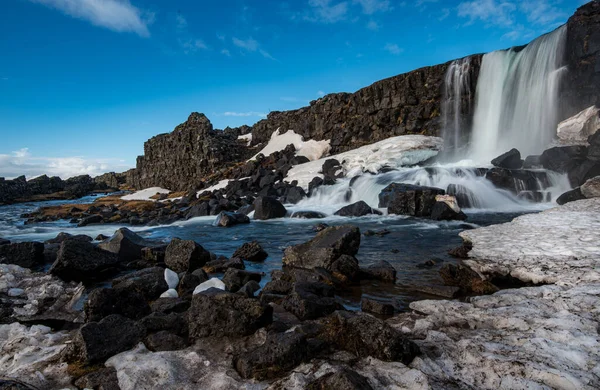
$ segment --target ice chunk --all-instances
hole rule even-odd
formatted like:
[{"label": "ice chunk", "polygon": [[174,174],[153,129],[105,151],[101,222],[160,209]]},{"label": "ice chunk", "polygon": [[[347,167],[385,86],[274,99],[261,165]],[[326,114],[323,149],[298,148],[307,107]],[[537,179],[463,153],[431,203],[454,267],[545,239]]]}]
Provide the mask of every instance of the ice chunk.
[{"label": "ice chunk", "polygon": [[211,288],[216,288],[221,290],[225,290],[225,285],[220,279],[216,278],[212,278],[207,281],[202,283],[195,288],[193,292],[194,295],[202,292],[207,290]]},{"label": "ice chunk", "polygon": [[166,282],[169,287],[169,289],[176,289],[179,282],[179,278],[177,274],[175,272],[168,268],[166,268],[164,272],[164,277]]},{"label": "ice chunk", "polygon": [[128,195],[121,197],[122,200],[130,201],[135,200],[152,201],[155,200],[150,198],[158,193],[163,194],[168,194],[172,191],[159,187],[152,187],[150,188],[144,189]]},{"label": "ice chunk", "polygon": [[168,290],[160,295],[161,298],[177,298],[178,296],[178,294],[176,290],[171,288],[171,289]]}]

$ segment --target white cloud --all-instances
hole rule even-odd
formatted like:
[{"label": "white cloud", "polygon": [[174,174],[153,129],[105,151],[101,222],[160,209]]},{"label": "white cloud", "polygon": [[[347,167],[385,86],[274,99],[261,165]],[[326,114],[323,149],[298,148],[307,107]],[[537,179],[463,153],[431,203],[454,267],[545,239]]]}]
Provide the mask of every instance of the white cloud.
[{"label": "white cloud", "polygon": [[222,54],[226,56],[231,57],[231,54],[229,50],[227,49],[223,49],[221,50],[221,54]]},{"label": "white cloud", "polygon": [[388,43],[384,46],[384,50],[385,50],[392,54],[397,55],[401,54],[404,50],[397,45],[397,44]]},{"label": "white cloud", "polygon": [[353,0],[353,3],[358,4],[362,7],[364,14],[371,15],[377,12],[386,12],[391,10],[390,1],[388,0]]},{"label": "white cloud", "polygon": [[346,19],[348,12],[348,3],[345,1],[336,3],[331,0],[309,0],[308,3],[312,11],[305,15],[304,19],[312,22],[329,23],[335,23]]},{"label": "white cloud", "polygon": [[458,5],[458,16],[470,18],[467,24],[471,24],[477,20],[480,20],[493,25],[506,26],[511,26],[514,22],[513,12],[518,8],[513,3],[506,1],[497,2],[496,0],[476,0],[472,1],[463,2]]},{"label": "white cloud", "polygon": [[566,20],[569,15],[561,11],[553,5],[553,2],[546,0],[526,0],[521,2],[519,6],[522,12],[524,12],[527,16],[528,21],[534,24],[545,26],[554,23],[558,20]]},{"label": "white cloud", "polygon": [[42,4],[48,7],[54,8],[72,17],[90,22],[94,25],[102,27],[118,32],[133,32],[142,37],[149,37],[150,33],[147,26],[152,23],[153,18],[153,14],[149,13],[145,13],[131,4],[128,0],[29,0],[32,2]]},{"label": "white cloud", "polygon": [[267,59],[276,60],[267,51],[261,48],[259,43],[251,37],[245,40],[234,37],[232,39],[233,44],[243,50],[249,52],[257,52]]},{"label": "white cloud", "polygon": [[182,31],[186,29],[188,25],[186,18],[182,15],[181,14],[177,14],[176,19],[176,27],[178,31]]},{"label": "white cloud", "polygon": [[441,21],[445,20],[450,14],[450,9],[446,8],[444,8],[443,10],[442,8],[442,13],[438,20]]},{"label": "white cloud", "polygon": [[373,31],[376,31],[380,29],[380,26],[376,21],[372,20],[368,22],[366,26],[367,28]]},{"label": "white cloud", "polygon": [[225,112],[221,115],[225,116],[236,117],[249,117],[254,116],[260,117],[264,117],[268,116],[264,113],[252,111],[248,112],[233,112],[227,111],[229,112]]},{"label": "white cloud", "polygon": [[415,4],[416,7],[424,8],[428,4],[432,3],[436,3],[440,0],[417,0]]},{"label": "white cloud", "polygon": [[49,176],[58,176],[64,179],[75,176],[88,174],[91,176],[96,176],[111,171],[122,172],[132,167],[120,160],[114,159],[89,159],[80,156],[72,157],[38,157],[34,156],[30,153],[28,148],[23,148],[10,154],[0,154],[0,177],[4,177],[8,179],[24,175],[29,179],[45,174]]},{"label": "white cloud", "polygon": [[196,52],[200,50],[208,50],[208,46],[202,40],[198,39],[192,40],[194,39],[182,40],[180,38],[179,43],[183,50],[185,54],[195,53]]}]

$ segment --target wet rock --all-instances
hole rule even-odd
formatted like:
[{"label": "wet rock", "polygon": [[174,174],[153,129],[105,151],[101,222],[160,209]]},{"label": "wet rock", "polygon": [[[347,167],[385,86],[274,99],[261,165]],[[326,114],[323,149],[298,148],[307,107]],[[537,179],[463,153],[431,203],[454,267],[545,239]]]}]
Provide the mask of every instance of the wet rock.
[{"label": "wet rock", "polygon": [[151,301],[157,299],[162,293],[166,291],[169,287],[164,278],[164,269],[160,267],[151,267],[131,273],[115,279],[112,282],[113,288],[128,289],[134,289],[141,292],[147,301]]},{"label": "wet rock", "polygon": [[312,239],[305,243],[286,248],[284,252],[284,256],[282,260],[284,265],[302,268],[311,269],[319,267],[330,270],[333,263],[339,256],[344,255],[354,256],[358,251],[360,244],[360,231],[357,227],[349,225],[330,227],[320,232]]},{"label": "wet rock", "polygon": [[310,219],[319,219],[324,218],[327,216],[324,214],[319,212],[309,211],[297,211],[292,213],[291,218]]},{"label": "wet rock", "polygon": [[72,344],[69,346],[68,357],[69,361],[74,361],[89,364],[103,363],[108,358],[118,353],[132,348],[144,338],[146,331],[142,325],[125,317],[118,315],[111,315],[98,322],[93,322],[83,325],[80,329],[75,332]]},{"label": "wet rock", "polygon": [[495,158],[491,161],[492,165],[502,168],[511,169],[518,169],[522,168],[523,164],[523,160],[521,158],[521,153],[516,149],[514,148],[509,151]]},{"label": "wet rock", "polygon": [[382,237],[391,233],[392,232],[386,229],[382,229],[380,230],[375,231],[373,230],[369,230],[365,231],[364,236],[369,237],[373,236],[377,236]]},{"label": "wet rock", "polygon": [[440,270],[440,274],[446,285],[459,287],[463,293],[490,294],[498,291],[498,288],[488,281],[484,280],[474,271],[467,267],[461,265],[445,264]]},{"label": "wet rock", "polygon": [[262,327],[268,326],[272,321],[273,309],[269,306],[262,305],[258,300],[213,288],[193,296],[191,306],[188,312],[189,328],[189,335],[192,340],[210,336],[221,337],[227,336],[232,337],[248,336],[252,334]]},{"label": "wet rock", "polygon": [[272,280],[267,283],[262,289],[261,294],[287,295],[291,292],[293,288],[293,284],[291,281],[287,280],[275,279],[277,280]]},{"label": "wet rock", "polygon": [[430,216],[435,202],[436,195],[445,195],[445,190],[433,187],[417,186],[408,184],[392,183],[382,190],[379,196],[379,208],[387,207],[390,214],[408,215],[420,217],[426,217]]},{"label": "wet rock", "polygon": [[330,314],[337,310],[342,310],[343,306],[337,302],[334,296],[334,289],[330,286],[323,283],[313,283],[301,282],[294,285],[291,294],[286,297],[283,302],[283,307],[302,321],[316,319]]},{"label": "wet rock", "polygon": [[262,278],[260,273],[230,268],[226,272],[222,279],[222,280],[225,285],[227,290],[231,292],[236,292],[243,286],[250,281],[260,282],[261,278]]},{"label": "wet rock", "polygon": [[341,349],[354,353],[360,357],[371,356],[384,361],[400,361],[406,365],[410,364],[419,351],[417,345],[403,337],[403,335],[385,322],[368,314],[338,311],[321,321],[325,327],[320,333],[322,338]]},{"label": "wet rock", "polygon": [[527,156],[524,161],[523,165],[523,169],[536,169],[544,167],[541,161],[541,156],[537,155],[533,155],[531,156]]},{"label": "wet rock", "polygon": [[436,220],[466,220],[467,218],[466,214],[460,210],[456,198],[447,195],[444,195],[436,197],[436,201],[431,212],[431,219]]},{"label": "wet rock", "polygon": [[276,199],[272,197],[265,196],[257,197],[254,203],[255,211],[254,215],[254,219],[263,220],[278,218],[282,218],[286,216],[287,211],[283,205]]},{"label": "wet rock", "polygon": [[223,211],[218,214],[216,219],[213,225],[220,227],[229,227],[241,224],[245,224],[250,223],[250,218],[245,214],[241,213],[227,212]]},{"label": "wet rock", "polygon": [[103,217],[100,215],[95,214],[97,215],[94,215],[88,216],[79,221],[78,226],[79,227],[84,227],[93,224],[98,224],[103,222]]},{"label": "wet rock", "polygon": [[541,164],[546,169],[561,173],[567,173],[577,166],[586,158],[587,152],[587,146],[577,145],[573,146],[554,147],[546,150],[541,154],[540,159]]},{"label": "wet rock", "polygon": [[[188,335],[188,319],[187,312],[172,312],[168,313],[158,312],[154,312],[139,321],[145,328],[149,334],[163,331],[167,331],[187,339]],[[174,301],[178,300],[180,298],[165,298]]]},{"label": "wet rock", "polygon": [[592,198],[600,197],[600,175],[595,177],[587,180],[580,188],[581,193],[584,197],[589,199]]},{"label": "wet rock", "polygon": [[95,371],[85,375],[77,379],[74,383],[78,388],[85,389],[112,390],[121,390],[118,382],[117,373],[115,369],[111,367],[107,368],[101,368]]},{"label": "wet rock", "polygon": [[379,261],[366,267],[360,269],[362,278],[369,279],[374,279],[394,283],[396,280],[396,270],[389,262],[385,261]]},{"label": "wet rock", "polygon": [[452,299],[457,298],[460,293],[460,288],[454,286],[432,285],[421,285],[413,287],[414,291],[420,292],[436,296],[441,297]]},{"label": "wet rock", "polygon": [[103,234],[99,234],[99,236],[98,234],[94,240],[97,241],[103,241],[109,238],[109,237]]},{"label": "wet rock", "polygon": [[308,384],[306,388],[308,390],[327,390],[334,389],[357,390],[371,390],[373,389],[366,378],[353,370],[343,367],[342,368],[334,372],[326,374],[314,381]]},{"label": "wet rock", "polygon": [[43,263],[45,258],[44,255],[44,244],[36,242],[10,243],[7,242],[0,246],[0,263],[11,264],[17,265],[26,268],[30,268]]},{"label": "wet rock", "polygon": [[187,272],[182,276],[177,289],[178,295],[182,297],[191,297],[192,294],[196,286],[203,282],[209,278],[202,280],[198,275],[188,272]]},{"label": "wet rock", "polygon": [[62,243],[57,255],[57,259],[48,271],[64,280],[71,281],[71,280],[85,282],[99,280],[117,271],[116,267],[119,263],[119,258],[113,253],[101,249],[88,242],[67,240]]},{"label": "wet rock", "polygon": [[585,199],[587,198],[581,193],[581,189],[582,188],[578,187],[576,188],[568,191],[562,194],[558,197],[556,201],[558,205],[563,205],[569,202]]},{"label": "wet rock", "polygon": [[165,255],[165,264],[171,269],[176,272],[193,271],[204,266],[210,259],[210,253],[203,248],[202,246],[191,240],[181,240],[177,238],[173,238],[166,250]]},{"label": "wet rock", "polygon": [[188,300],[181,298],[158,298],[150,304],[150,307],[152,312],[168,314],[173,313],[182,313],[187,311],[190,307],[190,303]]},{"label": "wet rock", "polygon": [[203,271],[210,273],[222,273],[226,272],[230,268],[241,269],[245,269],[245,265],[243,259],[236,257],[230,259],[224,258],[208,262],[203,268]]},{"label": "wet rock", "polygon": [[286,190],[284,198],[285,199],[284,203],[295,204],[299,202],[304,198],[307,196],[304,190],[300,187],[295,186],[297,187],[292,187]]},{"label": "wet rock", "polygon": [[470,243],[464,242],[462,245],[452,249],[448,251],[448,254],[453,257],[461,259],[467,259],[469,251],[472,249],[472,245]]},{"label": "wet rock", "polygon": [[256,262],[260,262],[265,260],[268,256],[267,252],[265,251],[257,241],[250,241],[252,242],[245,243],[239,248],[236,250],[232,256],[232,258],[239,258],[247,261]]},{"label": "wet rock", "polygon": [[145,338],[144,343],[149,350],[154,352],[163,351],[171,351],[183,349],[187,347],[186,341],[181,337],[167,331],[159,331],[159,332],[149,335]]},{"label": "wet rock", "polygon": [[185,215],[185,219],[187,220],[192,218],[206,216],[210,215],[210,207],[208,202],[201,202],[190,207],[187,211]]},{"label": "wet rock", "polygon": [[62,232],[61,232],[53,239],[52,239],[45,241],[45,244],[59,244],[67,240],[73,240],[78,241],[91,242],[92,238],[86,235],[81,234],[79,235],[72,235],[68,233]]},{"label": "wet rock", "polygon": [[309,196],[310,196],[314,195],[317,189],[324,184],[324,182],[323,178],[319,177],[315,177],[309,182],[308,186],[309,192]]},{"label": "wet rock", "polygon": [[324,163],[321,170],[325,178],[329,178],[334,180],[343,177],[343,168],[339,161],[335,159],[327,159]]},{"label": "wet rock", "polygon": [[264,344],[235,358],[234,361],[234,367],[241,377],[248,379],[264,380],[276,378],[285,372],[292,369],[309,357],[309,351],[305,335],[295,332],[287,332],[283,333],[269,333]]},{"label": "wet rock", "polygon": [[372,214],[381,215],[381,212],[377,210],[370,207],[365,201],[360,201],[344,207],[334,213],[335,215],[347,217],[359,217]]},{"label": "wet rock", "polygon": [[131,319],[136,320],[140,319],[149,314],[151,310],[143,294],[136,289],[128,288],[97,288],[90,293],[84,307],[87,322],[96,322],[112,314],[118,314]]},{"label": "wet rock", "polygon": [[259,290],[260,290],[260,286],[257,281],[252,280],[243,285],[236,293],[244,295],[250,298],[253,298],[255,293]]},{"label": "wet rock", "polygon": [[39,389],[35,387],[24,382],[18,381],[20,380],[10,378],[0,377],[0,390],[39,390]]},{"label": "wet rock", "polygon": [[100,243],[98,247],[107,251],[117,254],[119,259],[122,261],[130,261],[142,258],[142,248],[154,246],[152,244],[127,228],[121,228],[116,231],[112,237],[107,240]]},{"label": "wet rock", "polygon": [[382,315],[394,315],[394,308],[393,304],[384,302],[380,300],[375,299],[366,297],[361,298],[361,310],[364,312],[368,312],[377,314]]}]

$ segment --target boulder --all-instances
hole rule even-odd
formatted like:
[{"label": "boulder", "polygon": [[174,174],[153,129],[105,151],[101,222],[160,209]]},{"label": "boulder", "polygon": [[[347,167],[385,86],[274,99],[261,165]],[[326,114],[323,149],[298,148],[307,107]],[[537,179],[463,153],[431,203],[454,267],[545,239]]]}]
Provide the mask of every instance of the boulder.
[{"label": "boulder", "polygon": [[544,167],[541,161],[541,156],[537,155],[533,155],[531,156],[527,156],[524,161],[523,165],[523,169],[536,169]]},{"label": "boulder", "polygon": [[431,219],[436,220],[466,220],[467,216],[461,211],[456,198],[452,196],[448,195],[437,195],[436,198],[436,202],[433,207],[431,214]]},{"label": "boulder", "polygon": [[394,267],[388,262],[382,260],[360,269],[363,278],[368,279],[374,279],[394,283],[396,280],[396,271]]},{"label": "boulder", "polygon": [[91,215],[84,218],[79,222],[77,226],[80,227],[84,227],[93,224],[98,224],[103,222],[103,217],[100,215],[95,214],[97,215]]},{"label": "boulder", "polygon": [[150,306],[152,312],[165,314],[176,313],[184,313],[189,309],[190,305],[190,301],[183,298],[158,298],[151,303]]},{"label": "boulder", "polygon": [[381,315],[394,315],[394,308],[393,304],[381,301],[373,298],[363,297],[361,300],[361,310],[364,312],[369,312]]},{"label": "boulder", "polygon": [[109,367],[105,368],[101,368],[85,375],[77,379],[74,383],[78,388],[83,389],[113,390],[121,390],[118,383],[117,372],[114,367]]},{"label": "boulder", "polygon": [[419,353],[419,347],[411,341],[403,337],[401,333],[383,321],[368,314],[337,311],[322,321],[324,328],[321,332],[321,337],[339,348],[355,354],[359,357],[371,356],[383,361],[400,361],[406,365],[410,364]]},{"label": "boulder", "polygon": [[122,228],[117,230],[111,238],[98,244],[98,247],[107,251],[117,254],[120,261],[132,261],[142,258],[142,248],[154,246],[152,244],[135,233],[126,228]]},{"label": "boulder", "polygon": [[164,278],[164,269],[160,267],[151,267],[136,271],[115,279],[111,282],[114,289],[132,289],[141,292],[147,302],[157,299],[164,292],[170,288]]},{"label": "boulder", "polygon": [[248,352],[242,354],[234,359],[234,367],[241,377],[247,379],[253,379],[261,381],[275,378],[287,371],[292,369],[309,357],[309,350],[305,336],[297,332],[292,331],[283,333],[269,333],[264,343]]},{"label": "boulder", "polygon": [[145,338],[144,343],[149,350],[154,352],[165,351],[171,351],[180,350],[186,348],[187,344],[185,340],[181,337],[177,335],[167,331],[161,331],[149,335]]},{"label": "boulder", "polygon": [[589,147],[588,148],[587,159],[596,162],[600,161],[600,131],[598,131],[592,135],[588,138]]},{"label": "boulder", "polygon": [[589,199],[592,198],[600,197],[600,175],[595,177],[587,180],[580,188],[581,193],[584,197]]},{"label": "boulder", "polygon": [[37,242],[30,242],[14,243],[6,242],[2,245],[0,245],[0,263],[11,264],[17,265],[26,268],[31,268],[37,265],[40,265],[44,263],[44,244]]},{"label": "boulder", "polygon": [[372,214],[381,215],[381,212],[377,210],[370,207],[365,201],[360,201],[344,207],[335,212],[334,214],[339,216],[350,217],[359,217]]},{"label": "boulder", "polygon": [[210,207],[208,202],[201,202],[190,207],[187,211],[185,215],[185,219],[187,220],[192,218],[206,216],[210,215]]},{"label": "boulder", "polygon": [[285,199],[284,203],[295,204],[299,202],[304,198],[306,197],[306,195],[305,190],[300,187],[296,186],[290,188],[286,190],[284,198]]},{"label": "boulder", "polygon": [[127,288],[98,288],[93,290],[89,295],[84,307],[87,322],[96,322],[112,314],[118,314],[131,319],[136,320],[140,319],[151,313],[151,310],[143,294],[136,289],[126,287]]},{"label": "boulder", "polygon": [[84,325],[75,332],[72,343],[69,345],[67,354],[69,361],[79,362],[86,364],[100,364],[110,357],[124,351],[132,348],[140,342],[144,337],[146,333],[146,329],[139,323],[125,317],[115,314],[104,318],[99,322],[91,322]]},{"label": "boulder", "polygon": [[485,173],[485,178],[491,182],[495,187],[509,191],[516,195],[517,194],[524,191],[537,191],[549,188],[551,184],[547,173],[542,171],[520,170],[512,170],[500,168],[492,168]]},{"label": "boulder", "polygon": [[217,216],[214,223],[214,226],[223,227],[229,227],[241,224],[245,224],[250,223],[250,219],[246,214],[242,213],[238,213],[222,211]]},{"label": "boulder", "polygon": [[165,264],[171,269],[176,272],[180,272],[193,271],[204,266],[211,258],[210,253],[203,248],[202,246],[191,240],[181,240],[177,238],[173,238],[166,249],[165,256]]},{"label": "boulder", "polygon": [[343,172],[343,168],[339,161],[335,159],[327,159],[324,163],[322,167],[321,171],[325,178],[330,178],[334,180],[337,178],[341,178],[344,174]]},{"label": "boulder", "polygon": [[233,268],[229,268],[225,273],[221,281],[225,284],[227,291],[233,292],[237,292],[240,288],[250,281],[260,282],[262,277],[260,273],[241,270]]},{"label": "boulder", "polygon": [[178,295],[182,297],[191,297],[194,290],[199,284],[209,279],[207,278],[203,279],[196,274],[187,272],[181,277],[179,284],[177,288]]},{"label": "boulder", "polygon": [[355,257],[344,254],[342,254],[333,262],[329,270],[336,279],[340,282],[344,283],[348,282],[357,281],[360,277],[360,270],[358,261]]},{"label": "boulder", "polygon": [[244,243],[241,247],[236,250],[232,256],[232,258],[239,258],[243,260],[254,262],[260,262],[265,260],[268,256],[267,252],[265,251],[257,241],[252,241],[250,242]]},{"label": "boulder", "polygon": [[382,190],[379,195],[379,208],[387,207],[390,214],[408,215],[420,217],[426,217],[430,216],[434,205],[436,196],[446,194],[443,189],[432,187],[419,186],[408,184],[392,183]]},{"label": "boulder", "polygon": [[321,231],[312,239],[305,243],[289,247],[285,249],[282,261],[284,265],[309,269],[320,267],[330,271],[333,264],[341,255],[355,256],[359,249],[361,236],[360,231],[357,227],[349,225],[343,225],[341,226],[329,227]]},{"label": "boulder", "polygon": [[319,219],[324,218],[327,216],[324,214],[319,212],[311,211],[297,211],[292,213],[291,218],[312,219]]},{"label": "boulder", "polygon": [[244,284],[236,293],[244,295],[250,298],[253,298],[255,293],[260,290],[260,286],[257,281],[251,280],[250,281]]},{"label": "boulder", "polygon": [[341,368],[333,372],[324,375],[308,384],[306,388],[308,390],[328,390],[333,389],[356,390],[373,390],[367,379],[353,370],[342,366]]},{"label": "boulder", "polygon": [[100,280],[108,275],[117,271],[117,267],[119,263],[119,258],[115,254],[99,248],[88,242],[67,240],[62,243],[58,252],[56,260],[48,271],[64,280],[69,281],[89,282],[95,280]]},{"label": "boulder", "polygon": [[293,314],[302,321],[316,319],[330,314],[337,310],[343,310],[343,306],[337,302],[334,296],[334,289],[329,285],[322,283],[317,283],[299,282],[294,285],[291,293],[284,299],[283,304],[284,309]]},{"label": "boulder", "polygon": [[217,260],[210,261],[203,267],[203,271],[207,273],[223,273],[227,271],[227,269],[232,268],[241,269],[245,269],[244,261],[240,258],[236,257],[229,259],[223,257]]},{"label": "boulder", "polygon": [[557,125],[557,136],[560,142],[564,144],[583,144],[587,142],[588,137],[597,132],[600,128],[600,109],[594,106],[592,106],[561,122]]},{"label": "boulder", "polygon": [[576,188],[568,191],[560,195],[556,200],[557,204],[561,205],[565,204],[569,202],[585,199],[587,198],[582,194],[580,186]]},{"label": "boulder", "polygon": [[254,204],[255,211],[254,212],[254,219],[261,220],[265,220],[277,218],[281,218],[286,217],[287,211],[283,205],[276,199],[272,197],[265,196],[261,196],[255,199]]},{"label": "boulder", "polygon": [[45,241],[45,244],[60,244],[65,241],[68,240],[74,240],[79,241],[90,242],[94,240],[90,237],[82,234],[78,235],[72,235],[68,233],[62,232],[61,232],[53,239],[52,239]]},{"label": "boulder", "polygon": [[445,264],[440,270],[440,274],[445,284],[452,286],[459,287],[462,293],[467,294],[471,293],[480,294],[491,294],[497,292],[498,288],[488,281],[484,280],[474,271],[467,267],[461,265]]},{"label": "boulder", "polygon": [[541,154],[540,159],[542,166],[546,169],[561,173],[567,173],[580,164],[586,158],[587,152],[587,146],[576,145],[574,146],[570,146],[554,147],[546,150]]},{"label": "boulder", "polygon": [[261,328],[267,326],[272,322],[273,314],[272,307],[261,304],[258,300],[213,288],[193,296],[191,306],[188,311],[189,335],[192,340],[210,336],[221,337],[239,337],[251,335]]},{"label": "boulder", "polygon": [[511,169],[518,169],[522,168],[523,164],[523,160],[521,158],[521,153],[516,149],[514,148],[509,151],[495,158],[491,161],[492,165],[502,168]]},{"label": "boulder", "polygon": [[[160,312],[154,312],[139,321],[147,331],[150,334],[163,331],[167,331],[187,339],[188,335],[188,317],[186,312],[173,312],[168,313]],[[164,298],[167,300],[177,302],[180,298]]]}]

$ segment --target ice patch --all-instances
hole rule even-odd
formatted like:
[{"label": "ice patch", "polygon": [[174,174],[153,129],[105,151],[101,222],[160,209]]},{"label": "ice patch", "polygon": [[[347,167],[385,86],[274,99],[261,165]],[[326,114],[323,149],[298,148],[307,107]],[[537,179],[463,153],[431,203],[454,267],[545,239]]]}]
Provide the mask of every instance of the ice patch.
[{"label": "ice patch", "polygon": [[216,288],[221,290],[225,290],[225,285],[220,279],[216,278],[212,278],[207,281],[202,283],[195,288],[193,292],[193,296],[207,290],[211,288]]},{"label": "ice patch", "polygon": [[166,282],[169,287],[169,289],[176,289],[179,282],[179,278],[177,274],[175,272],[168,268],[166,268],[164,272],[164,277]]},{"label": "ice patch", "polygon": [[281,135],[279,129],[271,134],[271,138],[267,145],[258,153],[249,160],[255,159],[258,154],[262,154],[266,157],[275,152],[284,150],[287,145],[293,144],[296,149],[296,155],[305,157],[312,161],[317,160],[328,153],[330,149],[330,140],[317,141],[313,140],[304,141],[303,137],[292,130],[289,130]]},{"label": "ice patch", "polygon": [[248,133],[248,134],[238,136],[237,140],[242,140],[246,141],[246,146],[250,146],[250,145],[252,141],[252,133]]},{"label": "ice patch", "polygon": [[121,197],[122,200],[129,201],[137,200],[148,201],[152,201],[155,200],[150,198],[158,193],[163,194],[168,194],[172,191],[159,187],[152,187],[150,188],[144,189],[128,195]]},{"label": "ice patch", "polygon": [[171,288],[160,295],[160,298],[178,298],[178,294],[176,290],[172,288]]}]

